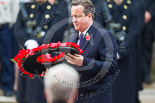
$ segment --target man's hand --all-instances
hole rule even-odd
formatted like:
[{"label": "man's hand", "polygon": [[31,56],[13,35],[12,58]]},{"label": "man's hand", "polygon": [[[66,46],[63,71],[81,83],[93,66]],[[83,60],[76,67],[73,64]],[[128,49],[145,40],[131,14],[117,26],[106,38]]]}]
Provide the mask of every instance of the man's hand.
[{"label": "man's hand", "polygon": [[151,13],[149,11],[145,11],[145,23],[147,23],[151,21],[152,17]]},{"label": "man's hand", "polygon": [[68,52],[68,56],[66,55],[65,54],[65,59],[66,59],[68,63],[73,64],[78,66],[82,66],[83,65],[83,61],[84,57],[82,55],[78,55],[78,54],[73,55],[69,53]]}]

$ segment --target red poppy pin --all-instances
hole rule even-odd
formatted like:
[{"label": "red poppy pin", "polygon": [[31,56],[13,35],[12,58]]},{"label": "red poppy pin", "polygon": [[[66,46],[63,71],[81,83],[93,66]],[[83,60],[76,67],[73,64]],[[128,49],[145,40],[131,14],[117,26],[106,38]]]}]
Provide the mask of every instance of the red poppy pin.
[{"label": "red poppy pin", "polygon": [[85,37],[86,41],[89,41],[90,40],[90,36],[88,32],[87,32]]}]

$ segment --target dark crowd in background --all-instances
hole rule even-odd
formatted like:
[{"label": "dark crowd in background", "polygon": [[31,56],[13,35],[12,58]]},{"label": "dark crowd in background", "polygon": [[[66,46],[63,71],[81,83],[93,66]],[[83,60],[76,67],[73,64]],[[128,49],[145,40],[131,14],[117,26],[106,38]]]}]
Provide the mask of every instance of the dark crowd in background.
[{"label": "dark crowd in background", "polygon": [[[31,79],[21,76],[21,72],[17,66],[11,60],[18,52],[21,48],[19,47],[21,46],[26,49],[31,49],[43,44],[48,44],[52,42],[66,42],[71,35],[75,33],[74,28],[72,24],[71,13],[71,0],[0,0],[0,88],[2,89],[5,96],[9,96],[16,95],[16,99],[18,103],[46,103],[44,95],[44,86],[42,81],[43,79],[42,77]],[[114,76],[114,82],[112,82],[112,87],[113,103],[140,103],[139,98],[138,92],[144,89],[143,88],[142,83],[151,83],[150,77],[151,67],[152,52],[154,40],[155,30],[155,0],[91,0],[93,3],[96,9],[94,21],[101,27],[113,33],[117,41],[118,48],[117,59],[118,64],[116,73]]]}]

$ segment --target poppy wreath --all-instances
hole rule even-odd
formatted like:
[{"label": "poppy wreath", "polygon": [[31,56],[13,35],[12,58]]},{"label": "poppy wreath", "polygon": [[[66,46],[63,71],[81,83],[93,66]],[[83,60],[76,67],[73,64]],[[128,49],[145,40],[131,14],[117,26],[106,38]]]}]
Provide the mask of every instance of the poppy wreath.
[{"label": "poppy wreath", "polygon": [[[68,51],[66,52],[65,50],[69,48],[70,49],[74,50],[75,52],[75,50],[80,54],[82,54],[84,51],[79,48],[80,46],[72,42],[67,42],[63,43],[57,42],[59,43],[42,44],[44,45],[39,46],[36,48],[30,49],[32,50],[26,49],[28,50],[24,49],[21,49],[18,54],[14,57],[13,61],[19,65],[17,66],[21,69],[19,70],[24,73],[24,74],[29,76],[30,78],[37,74],[40,76],[41,76],[41,72],[39,73],[30,72],[27,70],[25,70],[25,68],[24,64],[26,64],[25,62],[29,60],[32,60],[31,56],[32,57],[34,57],[34,56],[36,57],[32,59],[36,59],[35,60],[35,63],[27,64],[28,65],[34,65],[34,67],[39,68],[45,68],[42,64],[48,64],[53,63],[53,64],[62,59],[63,59],[67,52],[68,53],[70,52]],[[50,56],[52,55],[47,52],[50,50],[56,50],[56,52],[58,48],[58,51],[61,50],[60,54],[56,56],[52,57]],[[28,68],[31,69],[33,68]],[[35,64],[36,62],[36,66]]]}]

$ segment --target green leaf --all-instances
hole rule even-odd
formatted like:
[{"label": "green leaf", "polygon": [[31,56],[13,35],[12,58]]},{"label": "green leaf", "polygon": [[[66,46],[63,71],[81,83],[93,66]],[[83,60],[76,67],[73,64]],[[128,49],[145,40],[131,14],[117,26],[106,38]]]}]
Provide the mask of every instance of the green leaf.
[{"label": "green leaf", "polygon": [[9,59],[16,64],[19,64],[13,59]]},{"label": "green leaf", "polygon": [[87,32],[86,35],[87,36],[90,34]]},{"label": "green leaf", "polygon": [[19,44],[18,44],[21,49],[24,49],[24,47],[23,47]]}]

